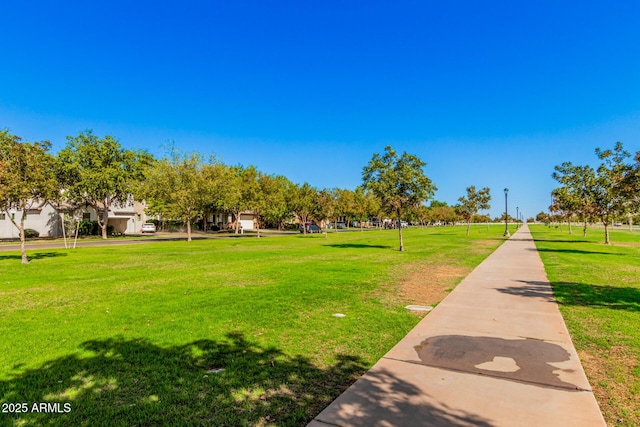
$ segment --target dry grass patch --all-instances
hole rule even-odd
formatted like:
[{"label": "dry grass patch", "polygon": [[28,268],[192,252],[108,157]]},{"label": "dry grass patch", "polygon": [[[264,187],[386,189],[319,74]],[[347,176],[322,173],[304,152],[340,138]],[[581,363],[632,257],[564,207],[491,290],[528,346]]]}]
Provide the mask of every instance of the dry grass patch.
[{"label": "dry grass patch", "polygon": [[633,370],[637,363],[636,357],[628,353],[623,346],[612,346],[607,352],[593,347],[582,350],[578,352],[581,361],[601,410],[606,419],[613,422],[617,425],[631,425],[637,418],[639,414],[634,413],[639,404],[639,398],[633,390],[633,381],[625,381],[634,377]]},{"label": "dry grass patch", "polygon": [[470,268],[452,265],[441,264],[437,265],[423,265],[414,265],[404,269],[406,272],[400,280],[399,289],[401,297],[411,304],[426,305],[433,305],[438,303],[444,299],[458,283],[472,271]]}]

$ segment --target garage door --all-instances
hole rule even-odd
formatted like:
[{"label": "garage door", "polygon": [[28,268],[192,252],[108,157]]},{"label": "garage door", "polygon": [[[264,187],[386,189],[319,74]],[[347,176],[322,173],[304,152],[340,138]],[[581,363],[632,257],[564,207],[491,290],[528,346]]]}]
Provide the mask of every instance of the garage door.
[{"label": "garage door", "polygon": [[241,215],[240,218],[240,224],[243,230],[253,230],[254,226],[253,224],[253,220],[251,216],[247,216]]}]

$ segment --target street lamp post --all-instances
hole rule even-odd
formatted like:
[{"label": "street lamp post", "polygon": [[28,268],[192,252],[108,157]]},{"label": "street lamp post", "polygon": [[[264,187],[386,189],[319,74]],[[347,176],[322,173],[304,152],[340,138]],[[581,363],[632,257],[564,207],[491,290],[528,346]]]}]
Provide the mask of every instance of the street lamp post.
[{"label": "street lamp post", "polygon": [[520,220],[519,211],[519,207],[516,207],[516,227],[518,230],[519,226],[519,218]]},{"label": "street lamp post", "polygon": [[505,199],[505,229],[504,236],[509,237],[510,235],[508,228],[508,209],[507,198],[509,189],[507,188],[504,189]]}]

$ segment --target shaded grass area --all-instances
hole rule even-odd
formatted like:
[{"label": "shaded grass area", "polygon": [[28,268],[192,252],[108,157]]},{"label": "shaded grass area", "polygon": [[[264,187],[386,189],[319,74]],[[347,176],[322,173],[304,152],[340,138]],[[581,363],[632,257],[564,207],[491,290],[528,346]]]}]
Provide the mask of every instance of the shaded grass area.
[{"label": "shaded grass area", "polygon": [[573,235],[541,226],[532,226],[531,229],[555,295],[599,404],[609,425],[640,426],[640,312],[640,233],[620,230],[613,230],[611,236],[614,245],[603,245],[600,233],[585,239],[580,232]]},{"label": "shaded grass area", "polygon": [[0,403],[70,403],[70,413],[0,414],[9,425],[304,425],[362,374],[420,320],[402,307],[412,301],[398,294],[406,269],[447,265],[471,269],[503,242],[499,228],[477,229],[467,239],[464,227],[432,229],[410,229],[405,232],[406,253],[397,252],[397,235],[393,230],[322,235],[176,242],[156,242],[140,245],[33,251],[31,265],[19,265],[12,252],[0,253],[0,335]]}]

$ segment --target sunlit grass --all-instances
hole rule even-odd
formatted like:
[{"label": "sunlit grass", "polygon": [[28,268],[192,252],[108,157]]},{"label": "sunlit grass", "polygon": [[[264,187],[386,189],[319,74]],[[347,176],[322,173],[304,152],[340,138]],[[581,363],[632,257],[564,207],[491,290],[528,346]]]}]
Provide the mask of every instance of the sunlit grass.
[{"label": "sunlit grass", "polygon": [[442,265],[473,268],[503,241],[499,227],[473,229],[471,237],[464,237],[465,227],[405,230],[406,253],[397,251],[397,232],[388,230],[323,235],[165,242],[106,247],[87,247],[74,250],[32,250],[32,264],[21,266],[18,252],[0,252],[0,336],[0,394],[2,403],[71,402],[72,412],[64,414],[14,414],[10,420],[38,425],[258,425],[273,421],[278,425],[304,425],[383,355],[420,320],[403,307],[413,301],[397,292],[403,280],[403,266]]}]

